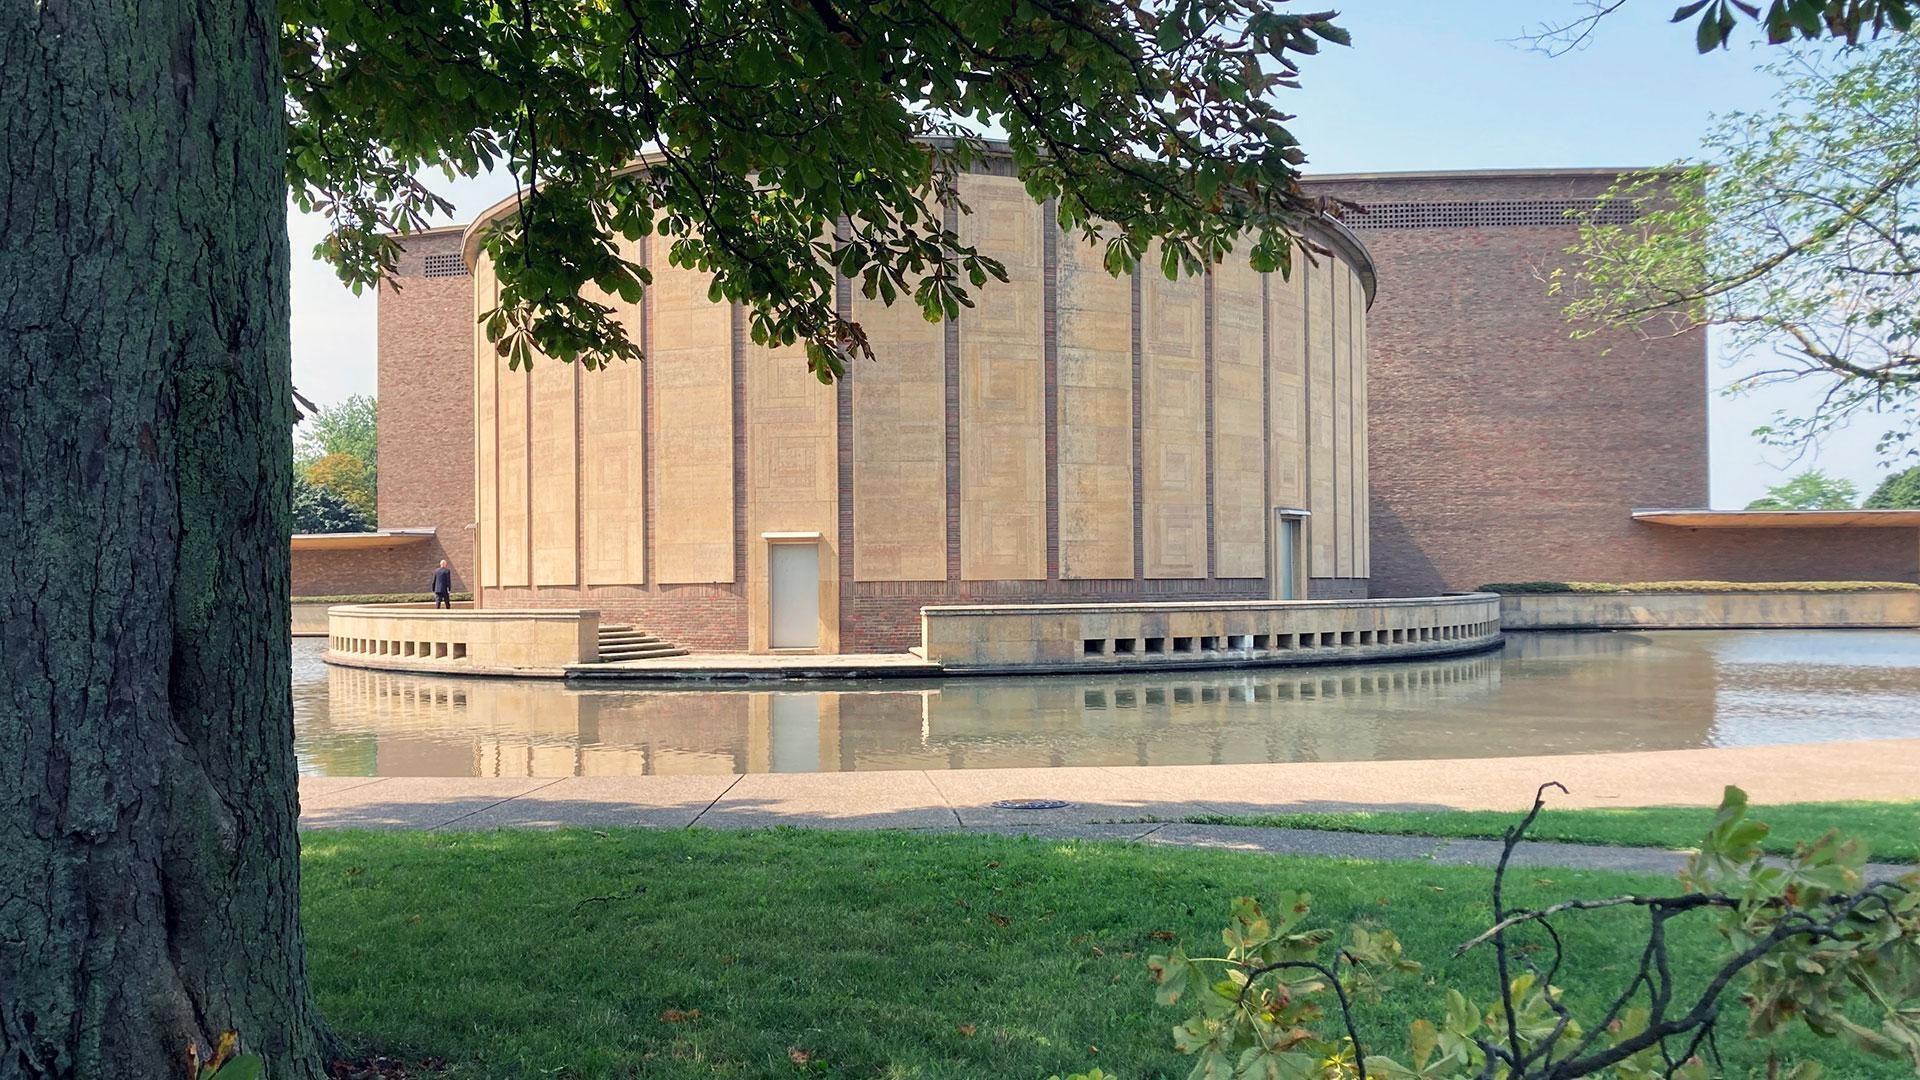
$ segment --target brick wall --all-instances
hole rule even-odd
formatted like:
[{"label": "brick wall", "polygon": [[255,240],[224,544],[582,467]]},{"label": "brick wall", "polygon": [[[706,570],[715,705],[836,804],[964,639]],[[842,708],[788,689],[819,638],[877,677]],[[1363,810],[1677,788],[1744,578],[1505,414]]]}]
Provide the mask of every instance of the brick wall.
[{"label": "brick wall", "polygon": [[[1347,216],[1375,257],[1380,287],[1369,317],[1373,596],[1421,595],[1494,581],[1559,580],[1914,578],[1916,554],[1912,530],[1820,531],[1681,530],[1634,523],[1634,507],[1704,507],[1708,501],[1706,340],[1701,333],[1644,342],[1629,334],[1574,342],[1545,281],[1576,236],[1554,207],[1542,223],[1378,228],[1362,214]],[[1605,191],[1609,175],[1565,174],[1342,178],[1313,182],[1312,190],[1365,204],[1581,200]],[[1453,220],[1489,219],[1455,206]]]},{"label": "brick wall", "polygon": [[[431,568],[443,557],[451,561],[457,592],[473,587],[464,575],[472,561],[474,508],[473,419],[473,280],[459,263],[459,274],[428,277],[425,266],[430,255],[439,267],[451,267],[460,250],[460,229],[443,229],[406,238],[396,273],[398,285],[383,282],[378,291],[379,521],[383,528],[436,528],[426,565]],[[340,592],[378,592],[387,589],[352,588]]]},{"label": "brick wall", "polygon": [[[380,547],[339,550],[297,550],[292,553],[292,593],[293,597],[429,592],[431,585],[432,573],[442,556],[433,540],[417,541]],[[464,588],[456,583],[456,592]]]}]

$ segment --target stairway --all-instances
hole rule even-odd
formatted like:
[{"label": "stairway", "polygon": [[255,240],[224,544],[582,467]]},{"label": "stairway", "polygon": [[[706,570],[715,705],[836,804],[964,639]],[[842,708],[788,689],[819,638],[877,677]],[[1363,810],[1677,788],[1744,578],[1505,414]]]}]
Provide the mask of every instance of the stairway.
[{"label": "stairway", "polygon": [[689,650],[642,632],[629,625],[602,625],[598,632],[599,661],[605,663],[686,655]]}]

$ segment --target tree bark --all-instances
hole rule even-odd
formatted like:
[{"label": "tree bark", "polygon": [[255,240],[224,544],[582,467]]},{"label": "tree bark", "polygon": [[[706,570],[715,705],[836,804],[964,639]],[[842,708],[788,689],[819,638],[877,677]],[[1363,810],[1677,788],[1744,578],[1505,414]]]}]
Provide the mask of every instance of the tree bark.
[{"label": "tree bark", "polygon": [[0,0],[0,508],[0,1077],[181,1078],[189,1044],[205,1052],[223,1029],[235,1029],[276,1078],[319,1076],[324,1038],[308,993],[298,909],[297,796],[289,685],[290,370],[283,98],[274,0]]}]

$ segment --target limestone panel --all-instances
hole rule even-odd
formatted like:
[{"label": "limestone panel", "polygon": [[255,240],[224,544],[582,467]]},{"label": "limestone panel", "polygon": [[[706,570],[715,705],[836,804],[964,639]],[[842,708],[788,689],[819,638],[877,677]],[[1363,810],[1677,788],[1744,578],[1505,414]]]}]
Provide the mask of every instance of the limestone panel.
[{"label": "limestone panel", "polygon": [[1352,273],[1343,263],[1334,261],[1331,265],[1333,282],[1334,376],[1334,426],[1335,434],[1334,471],[1336,527],[1334,558],[1335,577],[1353,577],[1353,553],[1354,511],[1352,475],[1353,444]]},{"label": "limestone panel", "polygon": [[1056,297],[1057,371],[1057,432],[1060,577],[1098,580],[1133,577],[1132,355],[1132,293],[1130,276],[1113,277],[1102,265],[1103,249],[1064,232],[1060,237]]},{"label": "limestone panel", "polygon": [[[637,585],[645,582],[644,362],[617,362],[600,370],[580,373],[580,408],[581,576],[586,585]],[[612,306],[632,342],[643,342],[642,304],[628,304],[615,297],[596,295],[594,299]],[[637,242],[622,242],[623,257],[638,260]]]},{"label": "limestone panel", "polygon": [[961,574],[965,580],[1037,580],[1046,578],[1043,316],[1043,210],[1014,178],[969,174],[960,179],[960,196],[972,212],[961,217],[961,240],[1005,265],[1009,281],[991,281],[976,292],[976,306],[966,310],[960,321],[960,488]]},{"label": "limestone panel", "polygon": [[1204,282],[1195,276],[1169,280],[1158,269],[1158,251],[1149,254],[1142,272],[1142,393],[1142,532],[1144,575],[1149,578],[1205,578],[1207,573],[1206,468],[1206,407],[1204,357]]},{"label": "limestone panel", "polygon": [[1333,577],[1336,563],[1336,523],[1334,470],[1335,442],[1333,398],[1333,288],[1336,272],[1332,259],[1318,255],[1306,278],[1307,366],[1308,485],[1310,576]]},{"label": "limestone panel", "polygon": [[851,316],[866,330],[876,360],[857,363],[852,370],[854,576],[859,581],[943,581],[947,576],[947,483],[945,433],[945,364],[943,324],[928,323],[917,306],[905,298],[891,306],[859,296],[856,290]]},{"label": "limestone panel", "polygon": [[804,347],[776,348],[749,347],[746,356],[746,502],[749,560],[749,649],[760,652],[768,648],[770,547],[763,538],[766,533],[818,533],[820,537],[820,649],[831,653],[838,648],[838,498],[837,395],[834,386],[822,383],[808,370]]},{"label": "limestone panel", "polygon": [[474,332],[477,532],[477,555],[480,562],[480,583],[483,588],[499,586],[498,477],[498,386],[497,369],[500,362],[477,319],[480,314],[492,308],[496,300],[497,283],[490,259],[481,256],[475,269],[475,323]]},{"label": "limestone panel", "polygon": [[1213,347],[1214,575],[1220,578],[1262,578],[1266,572],[1265,491],[1264,318],[1261,276],[1245,262],[1233,256],[1213,270]]},{"label": "limestone panel", "polygon": [[734,574],[734,529],[731,307],[708,300],[709,275],[667,265],[661,258],[653,267],[652,331],[653,441],[656,520],[654,537],[656,577],[660,583],[732,582]]},{"label": "limestone panel", "polygon": [[578,365],[538,356],[528,381],[532,412],[529,429],[530,531],[532,582],[535,586],[577,585],[578,566],[577,388]]},{"label": "limestone panel", "polygon": [[1271,505],[1301,509],[1307,505],[1306,476],[1306,364],[1305,284],[1309,270],[1304,257],[1298,257],[1290,276],[1269,274],[1269,307],[1270,369],[1269,390]]},{"label": "limestone panel", "polygon": [[498,386],[498,443],[499,555],[499,586],[525,586],[530,584],[529,486],[528,477],[529,371],[509,369],[505,360],[495,356],[493,364]]}]

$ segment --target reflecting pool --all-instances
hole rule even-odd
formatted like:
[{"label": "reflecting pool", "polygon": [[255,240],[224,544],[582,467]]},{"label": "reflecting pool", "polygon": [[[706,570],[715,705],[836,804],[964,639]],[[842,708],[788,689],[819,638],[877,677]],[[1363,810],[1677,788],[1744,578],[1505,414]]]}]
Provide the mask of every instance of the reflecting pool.
[{"label": "reflecting pool", "polygon": [[1409,759],[1660,749],[1920,736],[1920,631],[1666,631],[1639,633],[1520,633],[1495,652],[1425,662],[1302,668],[1257,668],[1189,673],[822,683],[751,689],[574,689],[553,681],[417,676],[327,666],[321,659],[325,639],[294,640],[295,744],[303,772],[325,775],[556,777],[560,776]]}]

